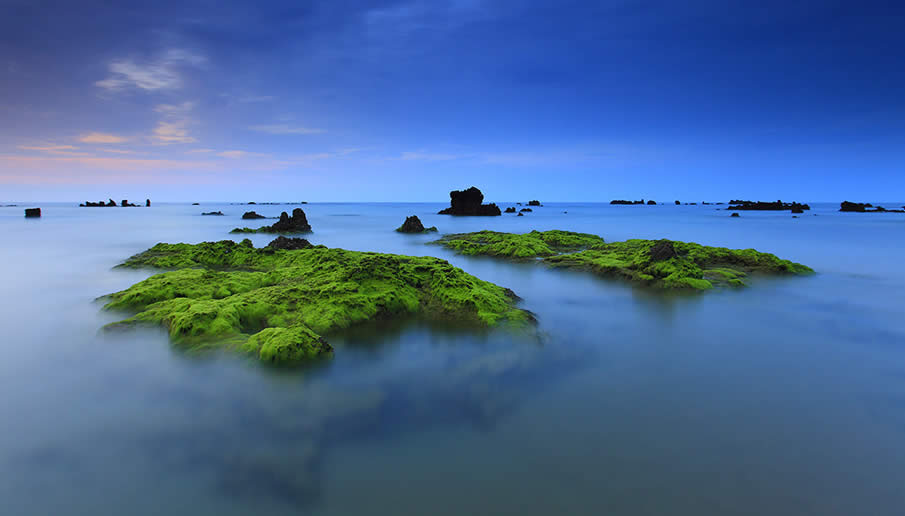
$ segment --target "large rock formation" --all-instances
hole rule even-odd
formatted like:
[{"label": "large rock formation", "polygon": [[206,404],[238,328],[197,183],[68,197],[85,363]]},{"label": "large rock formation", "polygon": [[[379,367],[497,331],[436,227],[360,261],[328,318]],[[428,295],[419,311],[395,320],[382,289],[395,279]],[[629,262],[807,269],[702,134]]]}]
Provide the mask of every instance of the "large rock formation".
[{"label": "large rock formation", "polygon": [[473,186],[466,190],[460,191],[450,191],[451,207],[443,210],[437,213],[442,214],[465,216],[498,216],[502,214],[499,208],[496,204],[482,204],[484,197],[482,192],[477,188]]},{"label": "large rock formation", "polygon": [[304,211],[300,208],[295,208],[290,217],[286,212],[282,212],[278,221],[272,225],[255,229],[249,228],[237,228],[232,230],[231,233],[306,233],[311,232],[311,227],[308,222]]},{"label": "large rock formation", "polygon": [[436,227],[425,228],[420,220],[415,214],[406,218],[405,222],[400,227],[396,229],[397,232],[406,233],[419,233],[434,232],[438,231]]}]

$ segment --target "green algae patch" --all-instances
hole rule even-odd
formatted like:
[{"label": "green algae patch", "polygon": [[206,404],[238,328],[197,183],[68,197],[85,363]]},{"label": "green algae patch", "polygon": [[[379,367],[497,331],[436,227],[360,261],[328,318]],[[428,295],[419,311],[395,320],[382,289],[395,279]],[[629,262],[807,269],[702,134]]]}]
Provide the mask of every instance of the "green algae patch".
[{"label": "green algae patch", "polygon": [[516,234],[482,231],[473,233],[449,235],[436,242],[461,254],[523,259],[540,259],[551,267],[588,270],[597,275],[622,279],[635,283],[661,289],[703,291],[718,287],[743,287],[749,274],[790,275],[810,275],[815,271],[806,266],[751,249],[737,250],[669,240],[647,240],[635,239],[622,242],[604,243],[602,238],[592,235],[559,231],[533,232],[525,234]]},{"label": "green algae patch", "polygon": [[435,243],[439,244],[465,255],[481,255],[514,259],[529,259],[546,257],[568,252],[597,247],[604,244],[604,239],[595,235],[556,230],[544,231],[534,231],[524,234],[505,233],[486,230],[472,233],[446,235]]},{"label": "green algae patch", "polygon": [[321,335],[371,320],[414,316],[437,320],[449,320],[486,327],[504,324],[527,326],[534,320],[530,313],[514,306],[517,298],[510,290],[476,278],[440,259],[351,251],[316,246],[297,250],[254,248],[248,240],[238,244],[229,240],[196,244],[160,244],[127,260],[119,267],[175,269],[158,274],[111,296],[104,309],[126,311],[135,315],[108,326],[114,328],[140,324],[164,325],[174,345],[190,350],[224,348],[250,354],[265,362],[294,363],[331,355],[332,348]]}]

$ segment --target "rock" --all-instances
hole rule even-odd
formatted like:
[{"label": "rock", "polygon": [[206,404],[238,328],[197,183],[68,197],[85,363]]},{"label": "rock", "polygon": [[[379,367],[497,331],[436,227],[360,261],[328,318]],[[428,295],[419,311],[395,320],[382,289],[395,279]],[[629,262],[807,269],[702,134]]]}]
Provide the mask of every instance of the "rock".
[{"label": "rock", "polygon": [[39,208],[26,208],[25,211],[25,218],[40,218],[41,216],[41,209]]},{"label": "rock", "polygon": [[677,200],[673,203],[675,203],[675,205],[679,205],[681,204],[679,200]]},{"label": "rock", "polygon": [[197,206],[201,204],[196,202],[191,204],[194,206]]},{"label": "rock", "polygon": [[800,214],[804,213],[804,211],[802,207],[800,206],[795,206],[791,208],[791,213],[796,214]]},{"label": "rock", "polygon": [[496,204],[482,204],[484,197],[480,190],[473,186],[466,190],[460,191],[450,191],[451,207],[437,212],[441,214],[467,216],[498,216],[502,214],[499,208]]},{"label": "rock", "polygon": [[795,202],[789,203],[785,203],[780,200],[773,202],[735,200],[731,200],[727,209],[732,210],[761,211],[769,211],[800,210],[810,210],[809,204],[803,204]]},{"label": "rock", "polygon": [[651,261],[655,262],[664,261],[677,256],[677,253],[674,248],[673,243],[669,240],[663,239],[656,242],[649,250]]},{"label": "rock", "polygon": [[145,205],[146,207],[150,207],[151,205],[151,201],[148,199],[146,199],[146,203]]},{"label": "rock", "polygon": [[538,207],[542,206],[539,200],[532,200],[528,202],[528,206],[533,206]]},{"label": "rock", "polygon": [[128,200],[124,200],[126,199],[122,200],[120,206],[123,207],[136,207],[136,205],[134,204],[129,203]]},{"label": "rock", "polygon": [[284,236],[279,236],[269,243],[266,247],[269,248],[283,250],[297,250],[310,248],[314,246],[306,239],[300,238],[288,238]]},{"label": "rock", "polygon": [[657,203],[653,200],[648,200],[647,203],[647,205],[656,205]]},{"label": "rock", "polygon": [[624,200],[619,199],[617,200],[613,200],[609,203],[612,205],[638,205],[645,204],[643,200],[638,201],[634,201]]},{"label": "rock", "polygon": [[524,214],[520,212],[519,212],[517,216],[524,216]]},{"label": "rock", "polygon": [[406,233],[417,233],[436,232],[437,228],[435,227],[425,228],[419,218],[415,215],[406,218],[405,222],[400,227],[396,229],[397,232]]},{"label": "rock", "polygon": [[516,213],[516,208],[514,207],[508,207],[505,209],[505,213]]},{"label": "rock", "polygon": [[222,216],[224,215],[222,211],[216,211],[214,212],[203,212],[202,215],[205,216]]},{"label": "rock", "polygon": [[304,211],[300,208],[294,208],[291,218],[286,212],[282,212],[278,221],[271,226],[272,232],[285,232],[300,233],[311,232],[311,227],[308,222]]},{"label": "rock", "polygon": [[[871,203],[856,203],[845,201],[841,203],[840,212],[881,213],[905,213],[905,207],[901,210],[892,209],[888,210],[881,206],[874,207]],[[875,208],[873,209],[867,209],[869,208]]]},{"label": "rock", "polygon": [[249,211],[251,212],[245,212],[242,217],[242,219],[249,220],[267,218],[263,216],[258,214],[254,211]]},{"label": "rock", "polygon": [[730,217],[740,217],[739,213],[735,212],[731,214]]},{"label": "rock", "polygon": [[523,208],[519,211],[522,212],[531,212],[534,211],[530,208]]}]

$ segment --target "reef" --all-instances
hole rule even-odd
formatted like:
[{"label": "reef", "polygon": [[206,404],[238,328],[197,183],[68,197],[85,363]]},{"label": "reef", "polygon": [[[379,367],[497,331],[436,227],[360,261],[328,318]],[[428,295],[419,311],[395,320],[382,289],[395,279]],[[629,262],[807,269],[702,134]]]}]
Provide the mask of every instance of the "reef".
[{"label": "reef", "polygon": [[397,232],[406,233],[421,233],[436,232],[438,231],[436,227],[425,228],[420,220],[416,215],[408,216],[400,227],[396,229]]},{"label": "reef", "polygon": [[759,211],[784,211],[788,210],[794,213],[803,213],[804,210],[810,210],[809,204],[803,204],[795,202],[789,203],[785,203],[780,200],[772,202],[737,200],[731,200],[727,209],[732,210]]},{"label": "reef", "polygon": [[669,240],[628,240],[623,242],[605,243],[600,236],[555,230],[542,232],[534,231],[524,234],[501,233],[489,231],[449,235],[435,242],[459,253],[469,255],[482,255],[512,259],[536,259],[551,267],[588,270],[597,275],[627,280],[633,283],[660,289],[708,290],[716,286],[745,286],[747,276],[757,274],[784,275],[810,275],[815,271],[806,266],[752,249],[737,250]]},{"label": "reef", "polygon": [[282,212],[278,221],[272,225],[254,229],[250,228],[235,228],[230,233],[311,233],[311,227],[307,220],[305,213],[301,208],[295,208],[290,217],[286,212]]},{"label": "reef", "polygon": [[[104,309],[131,312],[133,316],[104,328],[113,329],[146,324],[165,326],[174,345],[192,352],[221,348],[242,353],[270,363],[298,363],[332,355],[332,348],[323,336],[367,321],[410,317],[488,327],[505,324],[525,328],[533,322],[532,314],[515,306],[517,298],[512,291],[469,275],[442,259],[351,251],[302,244],[302,239],[277,239],[266,248],[254,248],[249,239],[239,243],[228,240],[195,244],[159,244],[125,261],[120,267],[169,269],[110,296]],[[287,241],[304,249],[284,250]]]},{"label": "reef", "polygon": [[497,216],[501,215],[501,211],[497,205],[493,203],[489,204],[483,204],[484,194],[477,188],[473,186],[466,190],[460,191],[456,190],[450,192],[451,206],[437,213],[440,214],[466,216]]},{"label": "reef", "polygon": [[847,201],[842,201],[839,212],[879,213],[905,213],[905,206],[901,207],[904,209],[886,209],[880,205],[875,207],[869,203],[855,203]]}]

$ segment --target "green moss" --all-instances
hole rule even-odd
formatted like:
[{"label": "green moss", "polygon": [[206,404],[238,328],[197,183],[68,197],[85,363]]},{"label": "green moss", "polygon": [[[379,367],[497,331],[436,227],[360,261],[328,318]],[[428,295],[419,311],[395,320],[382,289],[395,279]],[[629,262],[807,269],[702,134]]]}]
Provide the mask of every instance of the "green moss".
[{"label": "green moss", "polygon": [[[482,231],[475,233],[448,235],[437,242],[462,254],[494,256],[512,258],[541,258],[543,262],[553,267],[585,269],[602,276],[614,277],[657,288],[707,290],[717,286],[746,286],[744,279],[749,273],[781,275],[810,275],[814,271],[803,265],[752,249],[736,250],[675,241],[629,240],[623,242],[605,243],[598,236],[558,231],[539,232],[535,231],[523,235]],[[650,249],[657,243],[670,245],[676,253],[667,253],[668,259],[653,260]]]},{"label": "green moss", "polygon": [[526,259],[551,256],[561,253],[603,245],[604,241],[600,236],[556,230],[542,232],[534,231],[524,234],[505,233],[490,231],[483,231],[472,233],[447,235],[435,242],[465,255],[483,255],[516,259]]},{"label": "green moss", "polygon": [[143,323],[164,325],[175,345],[194,350],[220,346],[246,352],[269,362],[292,362],[330,354],[331,347],[319,335],[377,318],[419,316],[431,319],[450,319],[485,326],[507,323],[525,325],[531,321],[530,314],[513,306],[516,298],[513,292],[470,275],[441,259],[349,251],[318,246],[300,250],[255,249],[247,242],[220,241],[197,244],[160,244],[127,260],[122,267],[151,267],[175,270],[155,275],[113,295],[105,309],[130,311],[136,315],[110,326],[115,327]]}]

